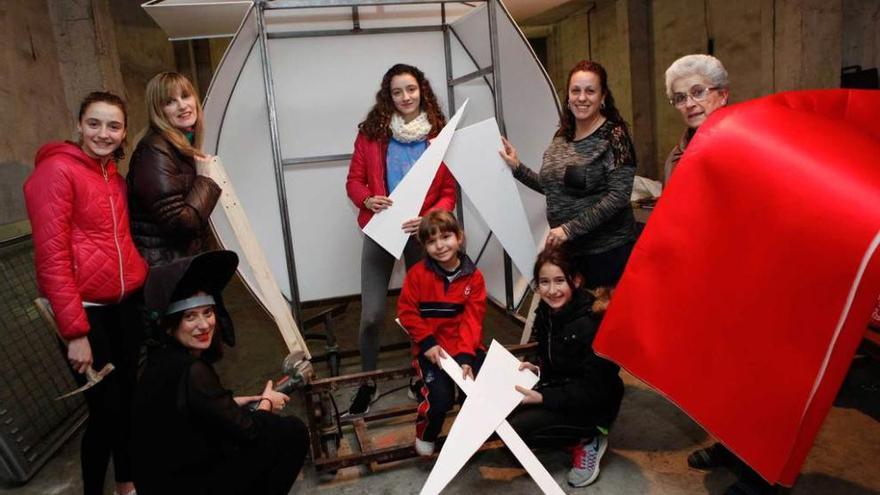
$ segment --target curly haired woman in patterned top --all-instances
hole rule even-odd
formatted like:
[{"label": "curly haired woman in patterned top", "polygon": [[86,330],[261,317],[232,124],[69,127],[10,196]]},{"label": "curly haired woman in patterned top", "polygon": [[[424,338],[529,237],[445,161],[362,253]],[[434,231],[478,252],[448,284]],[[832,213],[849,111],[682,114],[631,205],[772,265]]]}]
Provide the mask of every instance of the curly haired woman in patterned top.
[{"label": "curly haired woman in patterned top", "polygon": [[635,223],[630,204],[630,198],[636,166],[635,152],[627,126],[615,105],[604,68],[596,62],[584,60],[575,65],[570,71],[559,129],[544,154],[542,166],[538,174],[520,162],[515,147],[505,140],[500,154],[520,182],[546,196],[548,222],[551,228],[545,243],[549,247],[567,243],[574,254],[580,271],[590,274],[590,288],[615,285],[621,276],[635,240]]}]

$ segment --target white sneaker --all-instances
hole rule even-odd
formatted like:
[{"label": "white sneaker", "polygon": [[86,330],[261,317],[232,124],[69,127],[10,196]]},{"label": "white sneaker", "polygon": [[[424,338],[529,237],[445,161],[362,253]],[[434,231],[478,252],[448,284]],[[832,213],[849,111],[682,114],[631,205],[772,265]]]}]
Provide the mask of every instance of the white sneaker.
[{"label": "white sneaker", "polygon": [[424,441],[420,439],[416,438],[414,446],[416,451],[419,455],[424,457],[433,455],[435,447],[435,442]]},{"label": "white sneaker", "polygon": [[567,475],[567,480],[570,485],[574,487],[584,487],[594,482],[599,474],[600,461],[606,450],[608,444],[606,435],[597,434],[591,441],[582,443],[576,447],[573,453],[572,467]]}]

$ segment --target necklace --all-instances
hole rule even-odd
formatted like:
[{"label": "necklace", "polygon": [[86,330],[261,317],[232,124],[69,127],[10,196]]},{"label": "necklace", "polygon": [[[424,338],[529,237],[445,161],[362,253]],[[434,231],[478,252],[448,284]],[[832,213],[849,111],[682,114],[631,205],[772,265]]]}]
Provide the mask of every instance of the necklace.
[{"label": "necklace", "polygon": [[594,133],[607,119],[603,116],[600,113],[597,118],[591,123],[586,132],[582,133],[578,132],[577,127],[575,132],[574,141],[578,141],[584,139]]}]

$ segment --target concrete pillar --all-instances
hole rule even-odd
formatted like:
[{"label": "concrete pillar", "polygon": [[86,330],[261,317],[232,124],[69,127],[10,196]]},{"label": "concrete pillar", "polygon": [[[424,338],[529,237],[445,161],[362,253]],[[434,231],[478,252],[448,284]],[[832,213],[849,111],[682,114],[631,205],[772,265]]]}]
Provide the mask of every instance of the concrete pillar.
[{"label": "concrete pillar", "polygon": [[58,53],[60,72],[71,125],[75,124],[79,104],[83,97],[90,92],[98,90],[107,90],[124,97],[124,89],[117,50],[112,18],[110,14],[108,0],[80,0],[62,1],[50,0],[48,4],[50,17]]},{"label": "concrete pillar", "polygon": [[15,224],[26,219],[22,189],[23,182],[32,169],[34,156],[39,146],[52,139],[69,139],[74,137],[74,130],[60,75],[57,49],[46,2],[36,0],[24,2],[4,2],[0,14],[0,51],[3,69],[0,73],[0,127],[5,131],[0,134],[0,240],[22,231]]},{"label": "concrete pillar", "polygon": [[848,66],[860,65],[863,69],[880,67],[880,0],[843,0],[843,24],[846,28],[843,32],[842,66]]},{"label": "concrete pillar", "polygon": [[771,9],[769,16],[774,20],[763,33],[772,39],[772,61],[773,71],[772,90],[777,92],[789,90],[839,87],[842,47],[842,2],[822,0],[776,0],[765,2],[764,9]]},{"label": "concrete pillar", "polygon": [[617,0],[618,30],[622,39],[625,56],[621,67],[622,71],[620,78],[629,81],[629,85],[623,84],[618,87],[617,99],[622,107],[625,101],[631,112],[631,130],[638,160],[637,174],[655,179],[659,177],[661,172],[658,168],[655,152],[655,135],[653,110],[654,106],[655,82],[652,71],[653,63],[653,47],[650,20],[650,2],[646,0]]}]

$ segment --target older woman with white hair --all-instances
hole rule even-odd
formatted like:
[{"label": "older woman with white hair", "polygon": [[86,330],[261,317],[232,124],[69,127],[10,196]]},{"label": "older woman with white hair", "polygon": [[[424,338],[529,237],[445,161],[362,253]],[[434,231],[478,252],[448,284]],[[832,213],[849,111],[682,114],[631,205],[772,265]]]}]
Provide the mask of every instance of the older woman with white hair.
[{"label": "older woman with white hair", "polygon": [[721,61],[710,55],[692,54],[681,57],[671,64],[665,74],[665,82],[666,94],[670,102],[681,114],[687,127],[680,140],[667,157],[664,168],[664,183],[667,183],[678,162],[698,127],[717,109],[727,104],[729,95],[728,74]]}]

